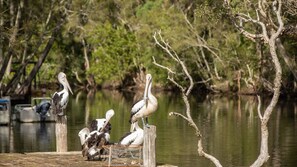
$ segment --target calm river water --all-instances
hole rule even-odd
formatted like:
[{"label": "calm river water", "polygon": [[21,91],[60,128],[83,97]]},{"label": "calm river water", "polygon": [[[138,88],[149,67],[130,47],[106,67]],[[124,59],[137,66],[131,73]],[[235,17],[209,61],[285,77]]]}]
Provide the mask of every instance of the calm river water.
[{"label": "calm river water", "polygon": [[[203,135],[203,142],[205,151],[213,155],[219,159],[223,166],[249,166],[257,157],[259,152],[260,130],[259,119],[257,115],[257,99],[251,96],[229,97],[225,97],[201,96],[197,94],[191,98],[192,115],[194,120],[198,125]],[[157,93],[159,107],[156,113],[149,118],[149,123],[157,126],[157,136],[156,140],[157,148],[157,162],[175,165],[182,167],[202,166],[200,167],[214,166],[209,161],[198,156],[197,151],[197,140],[191,128],[181,118],[169,117],[168,113],[173,111],[183,113],[185,112],[184,105],[179,95],[167,93]],[[81,148],[77,133],[88,124],[91,120],[104,117],[106,111],[112,108],[115,110],[115,115],[111,120],[112,127],[111,134],[111,140],[117,142],[122,135],[128,131],[130,127],[129,120],[131,106],[139,96],[130,94],[124,94],[114,91],[99,91],[93,94],[87,94],[83,92],[76,93],[72,95],[67,107],[68,123],[68,151],[79,151]],[[281,100],[274,111],[269,124],[269,145],[270,159],[266,166],[297,166],[297,107],[295,101],[285,100]],[[4,126],[0,126],[0,152],[30,152],[55,151],[55,123],[38,124],[40,123],[22,123],[14,122],[11,127]],[[263,99],[264,103],[262,108],[269,104],[269,99]]]}]

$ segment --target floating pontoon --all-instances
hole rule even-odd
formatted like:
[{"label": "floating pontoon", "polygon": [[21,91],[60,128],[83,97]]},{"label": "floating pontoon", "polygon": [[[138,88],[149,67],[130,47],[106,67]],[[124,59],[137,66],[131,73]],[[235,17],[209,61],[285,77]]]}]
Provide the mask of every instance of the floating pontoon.
[{"label": "floating pontoon", "polygon": [[42,118],[42,116],[40,113],[36,112],[36,108],[38,104],[39,105],[44,102],[48,102],[51,103],[51,98],[49,97],[34,97],[36,98],[32,98],[31,104],[19,104],[15,105],[15,108],[16,120],[20,122],[43,122],[41,121],[48,122],[53,122],[55,121],[55,117],[53,113],[51,107],[49,110],[46,117]]},{"label": "floating pontoon", "polygon": [[10,122],[10,114],[11,106],[10,97],[7,96],[5,97],[0,98],[0,124],[3,125],[8,125]]}]

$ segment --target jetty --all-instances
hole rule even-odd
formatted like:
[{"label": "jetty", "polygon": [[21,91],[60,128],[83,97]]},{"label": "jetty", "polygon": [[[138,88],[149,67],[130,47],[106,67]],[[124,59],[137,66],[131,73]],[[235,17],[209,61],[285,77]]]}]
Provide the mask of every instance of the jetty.
[{"label": "jetty", "polygon": [[[132,150],[128,148],[113,146],[105,146],[109,153],[104,156],[105,160],[94,160],[90,161],[83,157],[81,151],[55,152],[43,152],[21,153],[0,153],[0,166],[6,166],[10,167],[19,166],[40,166],[41,163],[42,166],[49,167],[63,166],[70,167],[82,167],[80,166],[97,167],[99,166],[104,167],[177,167],[172,165],[166,164],[156,163],[155,149],[156,127],[151,125],[150,128],[145,128],[145,133],[148,135],[145,135],[144,145],[141,147],[135,148]],[[122,156],[118,157],[117,151],[125,150],[128,156]],[[133,150],[134,158],[129,157],[131,152]]]},{"label": "jetty", "polygon": [[14,108],[15,119],[20,122],[24,123],[39,122],[43,121],[46,122],[55,122],[55,117],[51,110],[49,111],[49,115],[45,120],[41,120],[40,115],[34,109],[34,107],[42,101],[51,101],[51,98],[49,97],[33,97],[30,104],[16,104]]},{"label": "jetty", "polygon": [[[46,152],[24,153],[1,153],[0,156],[0,166],[14,167],[19,166],[40,166],[42,163],[42,166],[47,167],[55,167],[59,166],[72,167],[80,167],[84,166],[91,167],[108,167],[108,164],[104,161],[88,161],[83,158],[82,159],[82,155],[80,151],[74,151],[72,152],[66,152],[62,153],[52,152]],[[157,167],[178,167],[172,165],[159,163],[158,162]],[[113,167],[138,167],[141,165],[127,165],[123,164],[119,165]]]}]

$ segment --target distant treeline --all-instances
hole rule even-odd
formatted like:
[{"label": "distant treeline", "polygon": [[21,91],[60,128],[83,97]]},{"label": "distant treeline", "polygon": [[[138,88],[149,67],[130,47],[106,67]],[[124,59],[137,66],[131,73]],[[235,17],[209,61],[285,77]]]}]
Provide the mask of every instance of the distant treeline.
[{"label": "distant treeline", "polygon": [[[167,81],[167,73],[153,63],[153,56],[156,62],[165,65],[176,72],[175,79],[181,81],[185,80],[182,76],[177,74],[182,70],[170,59],[166,58],[164,50],[157,46],[153,38],[154,33],[161,31],[163,38],[187,66],[195,83],[195,89],[201,89],[213,92],[228,92],[252,94],[259,92],[273,92],[274,70],[269,51],[261,39],[254,41],[245,38],[234,24],[232,17],[221,0],[153,0],[111,0],[105,1],[83,0],[66,0],[62,1],[52,0],[31,1],[25,0],[0,0],[0,85],[2,94],[23,94],[27,93],[31,84],[36,83],[38,88],[49,87],[49,83],[57,83],[57,74],[61,71],[65,72],[72,86],[87,89],[104,87],[133,90],[143,85],[145,73],[151,73],[154,79],[154,86],[163,89],[174,89],[174,85]],[[283,69],[282,89],[283,94],[296,94],[297,69],[296,60],[297,46],[297,2],[293,0],[283,1],[282,12],[285,28],[277,42],[278,55]],[[251,17],[258,17],[254,11],[257,1],[252,0],[247,2],[233,1],[231,5],[234,10],[249,13]],[[254,29],[258,25],[249,25]]]}]

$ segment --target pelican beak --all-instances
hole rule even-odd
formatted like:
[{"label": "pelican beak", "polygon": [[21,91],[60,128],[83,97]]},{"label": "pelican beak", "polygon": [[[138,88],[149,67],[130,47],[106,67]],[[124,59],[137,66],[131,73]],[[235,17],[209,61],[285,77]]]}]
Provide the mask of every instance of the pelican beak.
[{"label": "pelican beak", "polygon": [[72,94],[73,94],[72,90],[69,84],[67,79],[65,79],[65,83],[67,88],[71,93]]},{"label": "pelican beak", "polygon": [[148,103],[148,97],[146,97],[145,100],[145,105],[147,109]]},{"label": "pelican beak", "polygon": [[105,127],[113,116],[114,114],[114,110],[111,109],[106,112],[106,117],[105,115],[106,120],[100,131],[101,133],[105,128]]},{"label": "pelican beak", "polygon": [[152,81],[147,79],[145,87],[144,97],[145,103],[146,108],[148,105],[148,92],[149,86],[151,82]]},{"label": "pelican beak", "polygon": [[138,122],[133,122],[135,123],[132,123],[130,128],[130,132],[133,132],[135,128],[135,124]]}]

